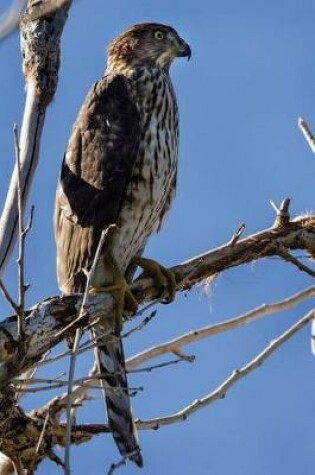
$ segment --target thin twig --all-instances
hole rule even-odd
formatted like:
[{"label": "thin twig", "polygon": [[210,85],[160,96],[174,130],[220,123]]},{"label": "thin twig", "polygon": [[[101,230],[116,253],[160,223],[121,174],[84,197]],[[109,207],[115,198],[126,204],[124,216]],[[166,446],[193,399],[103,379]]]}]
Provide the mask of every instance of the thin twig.
[{"label": "thin twig", "polygon": [[155,306],[159,303],[160,303],[165,299],[162,297],[158,297],[145,305],[140,309],[137,312],[133,317],[138,317],[143,315],[151,308]]},{"label": "thin twig", "polygon": [[195,360],[196,359],[195,355],[188,355],[179,350],[174,350],[172,353],[176,356],[181,360],[189,363],[193,363]]},{"label": "thin twig", "polygon": [[184,346],[202,339],[222,333],[252,322],[262,317],[284,311],[296,305],[305,300],[315,296],[315,285],[300,292],[281,301],[268,304],[264,304],[242,315],[226,321],[186,333],[174,339],[160,345],[155,346],[144,351],[128,359],[125,365],[129,371],[139,366],[147,361],[167,353],[178,351]]},{"label": "thin twig", "polygon": [[153,310],[150,315],[146,317],[136,326],[130,330],[125,333],[121,335],[121,338],[126,338],[133,334],[134,333],[143,330],[144,327],[147,326],[156,315],[157,314],[157,310]]},{"label": "thin twig", "polygon": [[[25,385],[37,384],[56,385],[55,387],[63,387],[68,385],[68,380],[61,379],[58,377],[53,379],[45,378],[22,379],[12,380],[12,383],[19,384],[22,382]],[[101,380],[104,376],[103,374],[95,373],[96,374],[86,376],[72,381],[76,385],[81,385],[87,382],[94,382],[94,380]],[[113,373],[116,374],[118,373]]]},{"label": "thin twig", "polygon": [[[33,394],[42,392],[49,391],[62,388],[67,386],[67,382],[58,382],[58,381],[54,384],[45,386],[35,387],[29,387],[26,389],[22,389],[20,392]],[[101,385],[95,379],[95,383],[92,379],[91,381],[81,385],[87,390],[93,389],[98,390],[102,389]],[[130,396],[133,396],[139,392],[144,390],[143,386],[138,386],[136,387],[129,387],[123,390],[129,393]],[[73,395],[71,395],[72,401],[72,410],[77,409],[80,405],[73,402]],[[74,418],[72,412],[71,414],[72,419]],[[111,390],[115,391],[115,388],[111,388]],[[117,388],[119,391],[120,389],[118,386]],[[74,385],[77,383],[74,381]]]},{"label": "thin twig", "polygon": [[18,319],[18,332],[19,340],[22,340],[25,335],[25,294],[24,271],[24,258],[25,242],[24,223],[23,225],[24,209],[23,196],[21,180],[21,164],[19,140],[19,136],[17,124],[14,124],[13,133],[14,131],[14,140],[15,152],[17,167],[17,175],[18,197],[18,227],[19,241],[18,270],[18,285],[19,301],[18,308],[19,306]]},{"label": "thin twig", "polygon": [[[71,354],[71,350],[67,350],[50,358],[46,360],[40,361],[37,366],[42,366],[51,365],[51,364],[61,360],[70,356]],[[96,347],[97,345],[97,341],[103,338],[106,335],[100,335],[102,336],[98,336],[95,342],[88,341],[84,343],[79,345],[77,353],[77,356],[86,352]]]},{"label": "thin twig", "polygon": [[278,253],[278,255],[284,259],[285,261],[289,262],[299,269],[299,270],[304,272],[314,278],[315,276],[315,271],[308,266],[304,264],[298,259],[291,254],[284,246],[279,246]]},{"label": "thin twig", "polygon": [[[36,367],[32,368],[22,375],[23,376],[16,381],[12,380],[17,384],[16,389],[16,401],[20,401],[23,395],[23,391],[25,387],[23,380],[30,381],[33,379],[38,370],[38,366],[34,366]],[[44,359],[46,355],[45,355],[43,359]]]},{"label": "thin twig", "polygon": [[36,456],[37,458],[38,453],[43,441],[45,432],[49,419],[49,412],[47,412],[42,429],[40,435],[39,439],[34,452],[33,458],[28,469],[29,473],[32,473],[34,469],[36,461]]},{"label": "thin twig", "polygon": [[[41,417],[45,417],[48,411],[51,415],[51,418],[57,421],[65,411],[66,409],[68,397],[68,393],[66,391],[65,393],[56,397],[52,400],[48,402],[45,406],[34,412]],[[71,396],[72,396],[72,405],[78,405],[82,403],[87,398],[87,394],[90,389],[94,379],[89,380],[73,388]],[[94,362],[93,368],[89,372],[88,376],[92,378],[92,377],[98,373],[97,370],[96,364]],[[98,390],[101,386],[98,384]],[[94,380],[95,381],[98,383],[98,380]]]},{"label": "thin twig", "polygon": [[21,461],[17,459],[12,459],[12,463],[14,468],[15,475],[24,475],[25,472],[24,471],[23,466]]},{"label": "thin twig", "polygon": [[9,292],[3,282],[1,278],[0,279],[0,289],[4,297],[10,305],[16,314],[18,315],[19,311],[19,307],[11,296]]},{"label": "thin twig", "polygon": [[[89,340],[83,343],[78,346],[77,355],[77,356],[97,347],[97,345],[98,341],[103,339],[108,333],[105,332],[100,334],[93,339],[93,341]],[[48,359],[42,360],[37,364],[38,368],[40,366],[52,365],[51,364],[61,360],[71,355],[71,350],[69,349],[52,357]],[[84,326],[83,331],[85,328]]]},{"label": "thin twig", "polygon": [[315,139],[307,123],[304,119],[300,117],[298,120],[298,125],[304,136],[312,152],[315,153]]},{"label": "thin twig", "polygon": [[126,372],[129,373],[142,373],[147,372],[149,373],[157,369],[166,368],[164,367],[172,366],[185,361],[188,362],[192,362],[192,360],[190,360],[183,358],[179,358],[179,359],[168,361],[163,363],[145,367],[138,369],[134,369]]}]

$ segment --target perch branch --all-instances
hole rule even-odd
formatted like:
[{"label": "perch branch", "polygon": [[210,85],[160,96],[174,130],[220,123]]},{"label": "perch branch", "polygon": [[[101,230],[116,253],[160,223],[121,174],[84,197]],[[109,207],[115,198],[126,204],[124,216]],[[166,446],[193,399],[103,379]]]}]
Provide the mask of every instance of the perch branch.
[{"label": "perch branch", "polygon": [[[26,357],[21,362],[15,354],[14,342],[18,340],[16,320],[16,316],[5,319],[0,326],[0,363],[9,362],[1,366],[0,377],[0,386],[38,362],[46,352],[58,343],[65,337],[64,328],[68,327],[73,331],[77,328],[97,321],[106,315],[111,329],[113,324],[113,300],[111,295],[88,295],[83,316],[79,318],[82,305],[82,296],[78,295],[52,298],[40,303],[26,312],[25,329],[28,345]],[[315,217],[310,216],[297,219],[283,227],[272,228],[261,232],[238,241],[233,246],[227,245],[215,249],[172,268],[176,276],[176,287],[177,291],[185,290],[208,277],[233,267],[250,262],[257,259],[277,255],[279,247],[283,246],[288,249],[296,249],[315,250],[315,234],[314,229]],[[156,299],[159,295],[159,291],[154,284],[154,280],[149,277],[145,277],[138,280],[132,284],[131,289],[139,302],[146,302]]]},{"label": "perch branch", "polygon": [[[28,433],[29,447],[36,447],[40,435],[38,421],[24,415],[21,409],[15,405],[15,390],[9,382],[38,363],[46,352],[58,343],[65,337],[64,328],[71,326],[71,332],[98,321],[105,316],[108,323],[108,329],[102,328],[105,334],[114,327],[114,304],[111,295],[89,295],[86,301],[83,314],[80,316],[82,305],[82,295],[73,295],[48,299],[40,303],[33,308],[25,311],[25,331],[26,353],[21,359],[17,350],[18,342],[17,320],[16,316],[5,319],[0,326],[0,398],[1,420],[7,421],[0,433],[2,437],[1,450],[14,461],[15,457],[13,440],[17,440],[16,418],[27,418],[23,428],[23,436]],[[284,226],[274,227],[235,242],[233,246],[225,245],[172,268],[176,276],[176,285],[177,291],[189,289],[192,285],[229,268],[250,262],[257,259],[278,255],[279,246],[283,246],[289,250],[302,249],[315,252],[314,216],[298,218]],[[153,278],[145,277],[137,280],[131,287],[134,294],[139,302],[151,302],[159,297],[159,290],[155,286]],[[51,447],[51,438],[53,433],[53,443],[65,446],[65,426],[58,433],[58,428],[47,423],[44,439],[39,450],[37,461],[44,457],[54,457],[47,449],[46,438],[49,438],[49,451]],[[78,432],[72,428],[71,443],[80,443],[90,437],[86,432]],[[14,427],[10,432],[10,424]]]}]

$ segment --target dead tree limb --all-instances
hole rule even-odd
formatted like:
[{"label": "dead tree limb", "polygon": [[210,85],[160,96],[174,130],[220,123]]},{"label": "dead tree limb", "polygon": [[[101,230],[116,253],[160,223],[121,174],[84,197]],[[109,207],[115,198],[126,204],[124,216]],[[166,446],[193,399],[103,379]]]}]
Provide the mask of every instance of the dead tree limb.
[{"label": "dead tree limb", "polygon": [[[21,47],[23,59],[23,67],[26,89],[26,100],[20,138],[20,172],[23,207],[25,205],[35,171],[38,163],[40,142],[47,108],[54,96],[57,87],[60,58],[60,40],[72,0],[65,1],[59,9],[52,12],[51,17],[46,17],[39,20],[30,21],[27,19],[38,6],[39,0],[29,0],[24,18],[21,22]],[[13,172],[6,199],[0,220],[0,276],[4,270],[16,242],[18,226],[18,168],[16,163]]]},{"label": "dead tree limb", "polygon": [[231,389],[234,385],[254,370],[258,368],[277,350],[286,342],[313,320],[315,315],[315,311],[312,310],[277,338],[274,340],[255,357],[248,363],[241,368],[234,370],[230,376],[212,392],[205,396],[195,401],[178,412],[169,416],[153,419],[149,421],[137,421],[137,426],[141,429],[157,429],[162,426],[184,421],[193,413],[218,400],[223,399],[226,395],[227,391]]},{"label": "dead tree limb", "polygon": [[315,298],[315,286],[312,286],[282,301],[269,304],[264,304],[244,314],[232,319],[228,320],[202,328],[191,331],[187,333],[162,344],[150,348],[128,359],[126,363],[129,371],[138,367],[144,363],[167,353],[175,353],[180,352],[183,347],[189,344],[194,343],[202,339],[217,335],[217,334],[231,330],[255,321],[260,318],[287,310],[307,299]]},{"label": "dead tree limb", "polygon": [[[24,359],[20,360],[17,350],[18,333],[16,316],[5,319],[0,326],[0,361],[3,365],[0,372],[0,386],[7,384],[9,380],[28,369],[41,359],[46,352],[65,338],[67,331],[95,323],[102,314],[108,316],[108,332],[110,332],[113,324],[113,300],[111,296],[105,295],[89,296],[85,304],[85,311],[80,317],[80,312],[82,304],[82,295],[72,295],[65,297],[54,297],[38,304],[32,309],[26,311],[25,330],[27,341],[27,352]],[[259,259],[279,255],[279,250],[284,248],[291,250],[301,249],[311,253],[315,251],[315,216],[296,218],[285,226],[271,228],[238,241],[232,246],[228,244],[215,249],[172,268],[176,275],[177,291],[188,290],[195,284],[211,276],[227,270],[227,269]],[[159,298],[159,291],[150,277],[140,279],[133,283],[131,288],[139,303],[147,302]]]}]

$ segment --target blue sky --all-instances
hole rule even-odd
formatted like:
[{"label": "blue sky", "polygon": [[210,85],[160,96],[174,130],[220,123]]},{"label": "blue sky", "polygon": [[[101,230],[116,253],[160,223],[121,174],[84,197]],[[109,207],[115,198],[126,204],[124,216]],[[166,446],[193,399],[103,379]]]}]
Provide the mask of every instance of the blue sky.
[{"label": "blue sky", "polygon": [[[73,5],[62,43],[63,50],[59,86],[55,99],[48,112],[41,150],[41,159],[30,200],[35,206],[34,228],[28,240],[27,259],[27,276],[31,286],[28,295],[28,305],[58,292],[55,275],[55,252],[51,220],[57,176],[69,133],[79,107],[91,83],[101,76],[104,69],[106,44],[126,27],[138,22],[155,21],[172,25],[191,46],[193,52],[192,61],[178,60],[171,71],[177,94],[181,118],[181,142],[178,193],[173,209],[162,232],[151,239],[145,254],[170,266],[228,241],[240,224],[245,222],[247,235],[272,225],[274,213],[269,204],[270,199],[279,202],[288,195],[292,200],[291,212],[297,215],[313,208],[315,168],[314,159],[297,127],[297,117],[306,116],[315,131],[315,74],[313,59],[315,1],[275,0],[166,1],[152,2],[136,0],[131,1],[76,0]],[[308,327],[288,343],[259,369],[230,391],[227,397],[193,416],[184,423],[140,434],[145,466],[142,473],[153,475],[163,473],[237,475],[313,474],[315,459],[314,419],[315,415],[315,360],[309,352],[309,331]],[[190,346],[186,351],[197,356],[194,365],[185,364],[131,377],[129,384],[145,388],[133,401],[135,416],[143,419],[169,414],[211,391],[229,375],[232,370],[245,364],[273,339],[311,308],[311,302],[306,302],[294,310]],[[287,297],[311,284],[311,278],[274,258],[225,272],[217,278],[207,298],[199,286],[186,295],[178,295],[174,305],[159,307],[157,318],[143,331],[126,341],[126,354],[130,355],[187,331],[233,317],[257,305]],[[0,44],[0,132],[1,154],[0,199],[2,203],[14,161],[12,123],[21,121],[24,103],[24,93],[17,34]],[[118,456],[110,436],[97,437],[91,444],[73,449],[73,474],[102,473]],[[98,397],[90,407],[83,410],[79,420],[101,422],[104,418],[102,401]],[[6,280],[13,293],[16,287],[16,272],[14,261],[6,273]],[[46,462],[39,471],[48,475],[57,473],[57,468]],[[45,401],[45,395],[25,402],[27,407]],[[120,472],[134,475],[139,471],[130,464]],[[68,367],[64,363],[50,371],[55,376]],[[1,315],[6,316],[9,311],[5,303],[0,301]],[[88,361],[81,361],[78,370],[88,367]]]}]

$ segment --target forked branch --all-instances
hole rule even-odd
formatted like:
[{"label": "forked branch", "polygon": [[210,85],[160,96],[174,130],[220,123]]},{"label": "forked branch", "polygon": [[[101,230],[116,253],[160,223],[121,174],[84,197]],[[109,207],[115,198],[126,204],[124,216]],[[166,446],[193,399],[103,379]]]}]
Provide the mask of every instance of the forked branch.
[{"label": "forked branch", "polygon": [[[11,317],[3,321],[0,327],[0,363],[10,362],[9,367],[3,366],[8,369],[0,374],[0,384],[6,385],[9,379],[16,376],[38,362],[48,350],[64,339],[68,331],[95,323],[101,315],[106,315],[111,329],[113,314],[113,298],[108,295],[89,296],[85,305],[85,311],[81,316],[82,296],[74,295],[65,297],[56,297],[40,303],[26,313],[25,328],[25,333],[28,340],[28,349],[26,357],[22,362],[17,358],[15,343],[18,339],[16,317]],[[271,228],[238,241],[232,245],[227,244],[172,268],[176,275],[177,291],[188,290],[193,285],[209,277],[233,267],[266,257],[279,256],[279,250],[284,248],[289,250],[300,249],[315,253],[315,233],[314,229],[315,217],[309,216],[296,219],[281,227]],[[147,277],[136,281],[131,288],[139,303],[148,302],[159,297],[159,291],[151,278]]]}]

